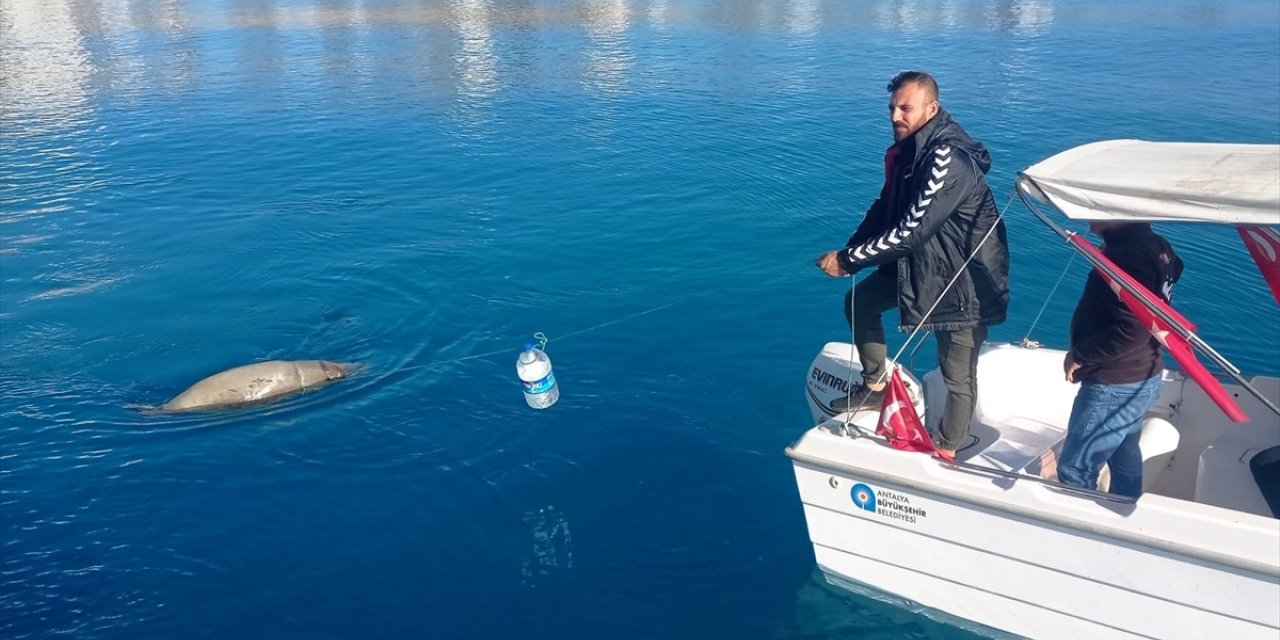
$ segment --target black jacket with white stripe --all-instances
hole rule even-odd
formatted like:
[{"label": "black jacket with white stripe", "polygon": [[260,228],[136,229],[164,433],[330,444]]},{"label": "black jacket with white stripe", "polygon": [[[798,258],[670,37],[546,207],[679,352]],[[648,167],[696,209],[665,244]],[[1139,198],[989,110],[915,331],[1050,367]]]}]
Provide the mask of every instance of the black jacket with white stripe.
[{"label": "black jacket with white stripe", "polygon": [[[982,143],[975,141],[942,109],[914,135],[892,146],[886,156],[886,180],[878,197],[837,258],[847,273],[882,264],[884,269],[896,269],[901,331],[919,326],[933,330],[949,330],[999,324],[1007,317],[1009,257],[1006,233],[984,174],[991,168],[991,157]],[[996,228],[940,303],[944,289],[995,224]],[[936,301],[938,306],[926,320],[924,315]]]}]

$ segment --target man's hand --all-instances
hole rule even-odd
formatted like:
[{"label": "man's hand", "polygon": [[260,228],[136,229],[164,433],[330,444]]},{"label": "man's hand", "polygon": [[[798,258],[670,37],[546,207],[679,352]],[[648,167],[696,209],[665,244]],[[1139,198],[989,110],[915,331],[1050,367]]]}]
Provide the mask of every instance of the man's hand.
[{"label": "man's hand", "polygon": [[837,251],[829,251],[818,258],[815,264],[829,276],[834,277],[840,277],[848,275],[841,265],[837,257]]},{"label": "man's hand", "polygon": [[1074,383],[1078,381],[1075,378],[1075,373],[1082,365],[1079,363],[1074,361],[1069,351],[1064,359],[1063,366],[1066,381]]}]

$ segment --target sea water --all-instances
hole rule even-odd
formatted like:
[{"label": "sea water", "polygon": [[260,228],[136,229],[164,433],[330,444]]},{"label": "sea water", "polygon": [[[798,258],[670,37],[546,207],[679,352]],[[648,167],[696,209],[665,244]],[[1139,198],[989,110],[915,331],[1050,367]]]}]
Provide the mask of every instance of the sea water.
[{"label": "sea water", "polygon": [[[839,305],[849,280],[826,279],[812,261],[843,243],[880,186],[882,152],[890,141],[885,82],[903,68],[926,68],[940,79],[942,103],[995,157],[990,180],[1003,209],[1018,169],[1074,145],[1105,138],[1276,143],[1280,138],[1280,20],[1275,2],[934,1],[708,0],[356,1],[5,0],[0,15],[0,629],[2,637],[159,638],[830,638],[967,637],[967,631],[821,584],[784,447],[810,426],[803,388],[807,364],[824,343],[848,336]],[[1188,266],[1175,305],[1244,371],[1277,373],[1278,310],[1232,229],[1162,225]],[[990,338],[1061,346],[1086,267],[1016,204],[1008,209],[1014,306]],[[168,416],[139,411],[222,369],[271,358],[360,362],[361,375],[271,406],[213,414]],[[548,411],[529,411],[510,368],[522,342],[545,332],[566,394]],[[910,359],[917,374],[932,366],[932,341]]]}]

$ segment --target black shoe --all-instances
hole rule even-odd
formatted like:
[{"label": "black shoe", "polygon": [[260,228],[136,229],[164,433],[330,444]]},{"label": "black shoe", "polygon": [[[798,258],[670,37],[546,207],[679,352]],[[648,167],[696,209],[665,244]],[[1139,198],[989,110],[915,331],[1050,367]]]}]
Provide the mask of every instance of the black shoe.
[{"label": "black shoe", "polygon": [[873,391],[864,384],[854,384],[850,393],[846,395],[838,397],[831,402],[831,408],[838,413],[844,413],[861,407],[862,410],[879,410],[884,398],[885,389]]}]

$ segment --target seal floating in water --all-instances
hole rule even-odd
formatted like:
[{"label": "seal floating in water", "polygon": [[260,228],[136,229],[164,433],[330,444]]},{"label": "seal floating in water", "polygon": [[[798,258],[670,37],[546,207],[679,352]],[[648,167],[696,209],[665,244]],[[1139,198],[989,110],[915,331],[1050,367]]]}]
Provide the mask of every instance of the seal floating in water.
[{"label": "seal floating in water", "polygon": [[196,383],[159,409],[166,411],[199,411],[231,408],[273,401],[297,393],[317,389],[348,375],[348,367],[337,363],[321,360],[304,360],[294,361],[272,360],[237,367],[210,376]]}]

